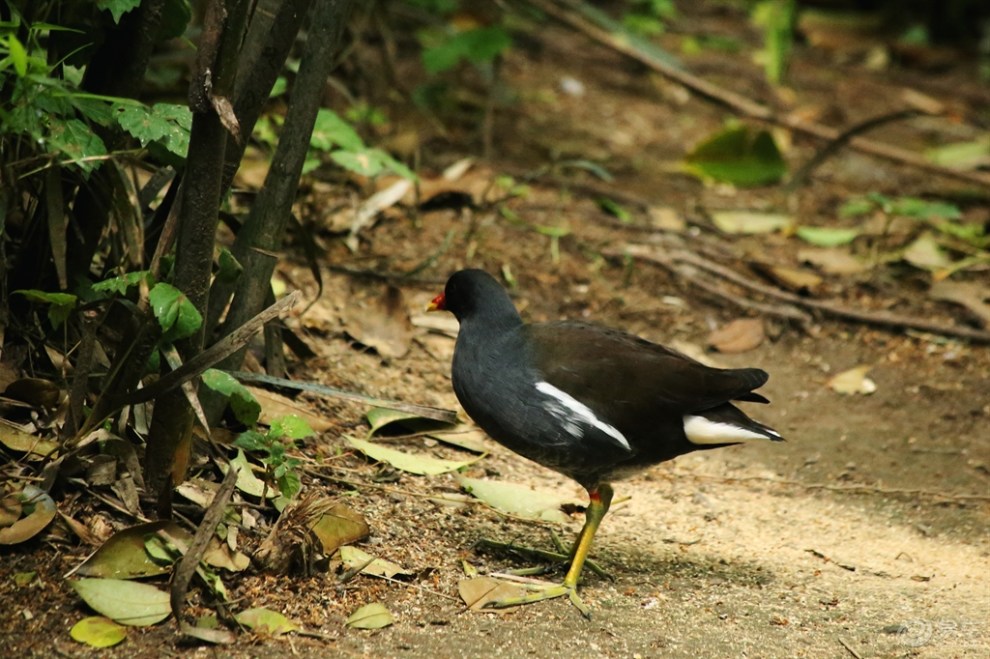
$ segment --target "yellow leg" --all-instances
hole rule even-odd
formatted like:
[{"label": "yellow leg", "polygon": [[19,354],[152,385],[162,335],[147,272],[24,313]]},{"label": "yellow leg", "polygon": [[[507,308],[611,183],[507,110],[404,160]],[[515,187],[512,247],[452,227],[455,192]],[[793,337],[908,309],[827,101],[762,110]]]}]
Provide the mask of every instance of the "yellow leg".
[{"label": "yellow leg", "polygon": [[586,520],[572,551],[571,563],[562,584],[524,584],[522,586],[534,592],[523,596],[490,602],[487,606],[491,608],[502,608],[532,603],[552,599],[566,595],[574,606],[586,617],[590,619],[590,611],[583,603],[578,595],[577,590],[582,570],[586,561],[597,530],[609,509],[614,492],[609,484],[603,483],[590,490],[590,502],[586,512]]}]

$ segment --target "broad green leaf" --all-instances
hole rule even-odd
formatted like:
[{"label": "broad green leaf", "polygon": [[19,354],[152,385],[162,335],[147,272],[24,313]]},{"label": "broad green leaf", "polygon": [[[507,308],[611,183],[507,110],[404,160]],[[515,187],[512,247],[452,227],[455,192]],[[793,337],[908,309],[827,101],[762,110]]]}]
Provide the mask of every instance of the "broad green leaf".
[{"label": "broad green leaf", "polygon": [[186,157],[191,127],[191,113],[185,105],[159,103],[150,107],[137,103],[116,103],[113,107],[114,117],[120,126],[145,146],[151,143],[158,143],[177,156]]},{"label": "broad green leaf", "polygon": [[70,629],[70,636],[76,641],[97,648],[111,647],[123,641],[128,634],[125,627],[105,617],[99,616],[93,616],[82,619]]},{"label": "broad green leaf", "polygon": [[811,244],[821,247],[835,247],[848,244],[854,241],[859,235],[859,230],[846,228],[838,228],[807,226],[799,226],[795,232],[798,237]]},{"label": "broad green leaf", "polygon": [[28,67],[28,55],[24,46],[17,38],[14,34],[8,34],[7,38],[8,56],[13,64],[14,69],[18,76],[22,78],[27,75]]},{"label": "broad green leaf", "polygon": [[141,0],[96,0],[96,4],[99,9],[108,11],[113,15],[114,23],[119,24],[122,16],[136,8],[141,4]]},{"label": "broad green leaf", "polygon": [[129,288],[138,284],[149,276],[150,271],[145,270],[126,273],[120,276],[110,278],[92,285],[93,291],[101,293],[116,293],[123,296]]},{"label": "broad green leaf", "polygon": [[7,545],[18,544],[32,538],[45,529],[55,516],[56,510],[54,502],[48,493],[34,485],[26,484],[21,491],[8,494],[4,499],[12,499],[20,509],[22,517],[8,526],[0,528],[0,545]]},{"label": "broad green leaf", "polygon": [[310,146],[315,149],[327,152],[331,151],[335,146],[345,150],[360,151],[366,148],[364,142],[352,126],[330,109],[319,109],[310,140]]},{"label": "broad green leaf", "polygon": [[74,164],[87,174],[100,166],[102,158],[107,155],[106,147],[103,142],[87,124],[77,119],[64,120],[56,117],[51,117],[47,140],[50,147],[49,151],[63,153],[70,163]]},{"label": "broad green leaf", "polygon": [[305,420],[294,414],[284,415],[271,420],[269,434],[273,438],[284,438],[292,440],[299,440],[313,435],[314,431]]},{"label": "broad green leaf", "polygon": [[234,446],[250,451],[268,451],[271,447],[272,441],[267,434],[254,430],[249,430],[243,432],[237,436],[233,443]]},{"label": "broad green leaf", "polygon": [[457,470],[476,462],[478,458],[465,461],[457,461],[440,459],[422,455],[411,454],[370,442],[351,437],[345,437],[346,441],[352,446],[374,460],[387,463],[400,470],[419,475],[434,475]]},{"label": "broad green leaf", "polygon": [[87,559],[77,571],[81,576],[127,579],[159,575],[169,573],[172,566],[152,559],[147,550],[146,545],[147,538],[164,529],[171,535],[183,534],[183,530],[174,521],[156,521],[131,527],[118,532],[112,536],[92,555]]},{"label": "broad green leaf", "polygon": [[53,327],[58,328],[68,319],[75,307],[78,300],[77,296],[69,293],[49,292],[31,289],[13,291],[22,295],[31,301],[49,305],[47,315]]},{"label": "broad green leaf", "polygon": [[201,376],[203,384],[213,390],[229,398],[229,404],[237,420],[248,426],[256,425],[261,413],[261,406],[251,392],[235,378],[228,373],[217,369],[208,369]]},{"label": "broad green leaf", "polygon": [[714,224],[723,232],[733,234],[764,234],[787,229],[791,227],[794,221],[791,216],[779,213],[744,210],[725,210],[712,212],[711,216]]},{"label": "broad green leaf", "polygon": [[787,166],[771,134],[765,130],[754,132],[743,125],[726,129],[703,142],[686,156],[684,164],[686,170],[696,176],[741,186],[758,186],[777,182],[787,173]]},{"label": "broad green leaf", "polygon": [[167,283],[157,283],[149,293],[149,301],[163,331],[163,340],[171,342],[190,336],[196,332],[202,325],[202,316],[198,311],[181,291]]},{"label": "broad green leaf", "polygon": [[565,522],[568,518],[561,509],[564,504],[574,504],[574,499],[510,482],[461,477],[458,482],[469,493],[500,511],[522,517],[557,522]]},{"label": "broad green leaf", "polygon": [[393,562],[373,556],[356,547],[350,546],[342,546],[338,551],[338,557],[348,570],[359,570],[364,574],[392,579],[397,576],[411,576],[412,572]]},{"label": "broad green leaf", "polygon": [[127,580],[85,578],[68,582],[92,609],[117,622],[132,626],[148,626],[156,624],[167,618],[171,613],[169,594],[147,584]]},{"label": "broad green leaf", "polygon": [[359,629],[380,629],[391,625],[395,622],[392,615],[384,605],[380,603],[373,603],[361,607],[348,617],[345,623],[347,626]]},{"label": "broad green leaf", "polygon": [[243,271],[243,267],[230,251],[225,247],[221,247],[219,252],[218,263],[217,279],[224,282],[232,282],[237,280]]},{"label": "broad green leaf", "polygon": [[298,630],[299,626],[280,613],[260,606],[237,613],[235,619],[238,623],[252,630],[257,633],[272,636],[278,636],[289,632]]}]

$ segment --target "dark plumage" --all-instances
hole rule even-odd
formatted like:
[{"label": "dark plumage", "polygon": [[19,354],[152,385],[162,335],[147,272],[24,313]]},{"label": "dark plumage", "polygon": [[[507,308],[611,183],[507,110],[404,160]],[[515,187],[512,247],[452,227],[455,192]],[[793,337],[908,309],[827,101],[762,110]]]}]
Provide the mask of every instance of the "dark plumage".
[{"label": "dark plumage", "polygon": [[769,376],[759,368],[721,369],[708,367],[676,351],[614,329],[576,321],[524,324],[503,286],[482,270],[461,270],[450,277],[443,293],[435,298],[430,308],[452,311],[460,325],[452,367],[453,386],[458,399],[471,418],[495,440],[523,456],[575,479],[590,492],[588,519],[572,555],[572,565],[563,585],[524,599],[528,602],[568,594],[585,613],[576,596],[577,581],[594,533],[611,500],[610,481],[694,450],[720,447],[753,439],[781,440],[777,431],[747,417],[731,401],[769,402],[754,390],[765,384]]}]

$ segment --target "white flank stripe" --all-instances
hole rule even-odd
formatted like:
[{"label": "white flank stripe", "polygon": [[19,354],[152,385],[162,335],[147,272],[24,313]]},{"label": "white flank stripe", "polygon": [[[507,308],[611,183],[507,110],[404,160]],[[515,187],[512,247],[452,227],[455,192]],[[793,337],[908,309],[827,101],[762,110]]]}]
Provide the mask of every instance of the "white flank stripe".
[{"label": "white flank stripe", "polygon": [[554,399],[545,406],[548,410],[563,423],[565,430],[575,437],[581,437],[580,426],[574,421],[580,421],[601,431],[614,439],[618,443],[627,450],[632,450],[627,440],[621,432],[613,426],[600,420],[590,408],[565,392],[545,381],[541,381],[536,384],[536,390]]},{"label": "white flank stripe", "polygon": [[698,445],[705,445],[731,443],[762,439],[765,440],[770,439],[766,435],[728,423],[716,422],[700,416],[692,415],[684,415],[684,431],[687,438],[691,443]]}]

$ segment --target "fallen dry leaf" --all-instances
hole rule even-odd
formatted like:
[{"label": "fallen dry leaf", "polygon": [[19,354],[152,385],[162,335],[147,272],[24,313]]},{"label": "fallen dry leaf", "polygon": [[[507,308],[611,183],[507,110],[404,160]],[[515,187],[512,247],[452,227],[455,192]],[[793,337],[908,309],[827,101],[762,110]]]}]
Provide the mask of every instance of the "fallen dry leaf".
[{"label": "fallen dry leaf", "polygon": [[764,341],[765,335],[762,320],[757,318],[741,318],[733,321],[717,329],[709,335],[707,343],[717,351],[723,353],[740,353],[755,349]]},{"label": "fallen dry leaf", "polygon": [[805,294],[816,294],[823,283],[823,279],[818,275],[805,269],[761,264],[754,264],[758,270],[776,283],[789,290]]},{"label": "fallen dry leaf", "polygon": [[929,289],[929,296],[934,299],[951,302],[963,306],[972,313],[979,323],[980,327],[990,326],[990,305],[986,302],[990,297],[990,290],[987,286],[973,282],[955,282],[942,280],[936,283]]},{"label": "fallen dry leaf", "polygon": [[850,275],[857,274],[866,270],[868,266],[852,255],[849,251],[839,248],[807,248],[798,251],[798,259],[814,266],[825,274],[844,275]]},{"label": "fallen dry leaf", "polygon": [[399,358],[407,354],[410,347],[413,332],[411,323],[401,290],[393,286],[388,286],[380,296],[354,300],[342,309],[342,318],[347,334],[356,341],[375,350],[384,358]]},{"label": "fallen dry leaf", "polygon": [[519,607],[509,607],[497,609],[486,609],[485,607],[488,603],[505,599],[519,597],[525,594],[524,589],[516,585],[490,577],[479,577],[462,580],[458,583],[459,595],[471,611],[502,612],[510,611]]},{"label": "fallen dry leaf", "polygon": [[827,384],[835,392],[846,395],[854,395],[856,394],[867,395],[874,393],[877,389],[875,382],[866,376],[872,367],[868,365],[861,365],[839,373],[830,379]]}]

